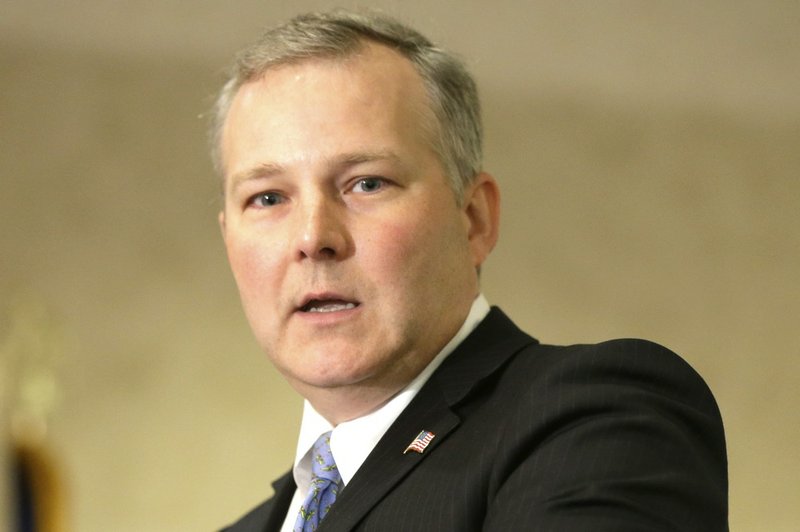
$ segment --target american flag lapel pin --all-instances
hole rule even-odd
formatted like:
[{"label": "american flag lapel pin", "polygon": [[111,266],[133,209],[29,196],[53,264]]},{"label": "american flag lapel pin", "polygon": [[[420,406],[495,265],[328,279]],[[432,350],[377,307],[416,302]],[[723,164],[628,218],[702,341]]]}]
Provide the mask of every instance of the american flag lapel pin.
[{"label": "american flag lapel pin", "polygon": [[435,436],[435,434],[431,432],[426,430],[422,430],[414,439],[411,443],[405,450],[402,454],[405,454],[410,451],[413,451],[421,454],[426,448],[430,443]]}]

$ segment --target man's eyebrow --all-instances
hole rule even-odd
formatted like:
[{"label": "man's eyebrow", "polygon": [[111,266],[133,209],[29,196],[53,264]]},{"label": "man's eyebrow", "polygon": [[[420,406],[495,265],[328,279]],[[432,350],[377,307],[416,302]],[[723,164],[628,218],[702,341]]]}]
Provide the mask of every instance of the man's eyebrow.
[{"label": "man's eyebrow", "polygon": [[234,189],[245,182],[255,179],[262,178],[266,178],[280,173],[285,170],[283,166],[273,163],[263,163],[238,173],[231,176],[230,181],[231,189]]},{"label": "man's eyebrow", "polygon": [[376,151],[372,151],[348,153],[335,157],[332,162],[336,165],[347,167],[370,162],[387,160],[396,163],[401,163],[401,159],[394,152],[387,150],[380,150]]}]

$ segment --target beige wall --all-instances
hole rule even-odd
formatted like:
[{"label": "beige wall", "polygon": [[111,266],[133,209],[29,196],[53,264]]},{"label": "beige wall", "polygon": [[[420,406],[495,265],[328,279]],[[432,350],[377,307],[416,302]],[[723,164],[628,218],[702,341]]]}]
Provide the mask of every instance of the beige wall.
[{"label": "beige wall", "polygon": [[[469,58],[483,88],[487,133],[487,168],[500,179],[505,197],[501,243],[484,270],[485,293],[541,341],[560,343],[595,341],[618,336],[642,336],[659,341],[679,352],[706,377],[720,404],[728,431],[731,484],[731,523],[734,530],[793,530],[798,520],[800,340],[800,83],[798,79],[800,11],[793,3],[715,4],[616,2],[603,7],[540,2],[522,12],[510,1],[489,12],[468,1],[402,8],[384,3]],[[257,350],[242,316],[216,227],[217,187],[206,156],[203,118],[227,55],[255,35],[256,28],[288,13],[243,1],[241,11],[207,0],[197,12],[183,13],[176,2],[165,2],[161,11],[45,8],[45,2],[14,3],[0,29],[0,191],[0,335],[19,301],[46,304],[65,330],[59,365],[60,400],[48,436],[68,475],[73,529],[82,532],[212,530],[269,494],[269,481],[289,466],[301,404]]]}]

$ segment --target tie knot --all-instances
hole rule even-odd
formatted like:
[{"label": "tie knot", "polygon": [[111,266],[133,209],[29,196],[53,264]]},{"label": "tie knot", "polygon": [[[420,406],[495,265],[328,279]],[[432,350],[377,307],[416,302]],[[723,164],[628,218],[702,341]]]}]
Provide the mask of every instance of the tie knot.
[{"label": "tie knot", "polygon": [[329,431],[320,436],[313,446],[312,455],[312,477],[328,480],[338,484],[341,478],[330,448],[330,442],[331,432]]}]

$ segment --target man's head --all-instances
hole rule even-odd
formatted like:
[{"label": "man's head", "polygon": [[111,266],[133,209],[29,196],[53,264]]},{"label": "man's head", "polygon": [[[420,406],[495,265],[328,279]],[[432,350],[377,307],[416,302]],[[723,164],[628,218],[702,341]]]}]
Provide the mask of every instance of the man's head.
[{"label": "man's head", "polygon": [[231,267],[251,326],[260,345],[291,384],[333,423],[362,415],[379,406],[412,380],[457,331],[478,291],[477,269],[492,249],[497,238],[498,192],[492,177],[479,171],[466,183],[460,196],[454,195],[450,176],[430,135],[430,124],[435,121],[430,103],[430,89],[414,63],[394,47],[369,39],[357,42],[349,54],[321,55],[277,63],[243,81],[229,97],[219,131],[219,147],[224,169],[225,204],[220,221]]},{"label": "man's head", "polygon": [[267,32],[258,40],[238,55],[229,79],[218,97],[212,129],[212,147],[215,165],[219,174],[225,176],[225,161],[220,149],[220,137],[232,100],[242,85],[259,77],[276,66],[302,62],[314,58],[341,58],[357,53],[368,42],[380,43],[396,51],[409,60],[425,83],[432,117],[424,125],[431,143],[445,168],[457,198],[461,198],[464,189],[481,170],[482,160],[482,129],[479,99],[475,82],[460,61],[414,30],[390,18],[373,13],[360,13],[339,10],[328,13],[313,13],[299,16]]}]

